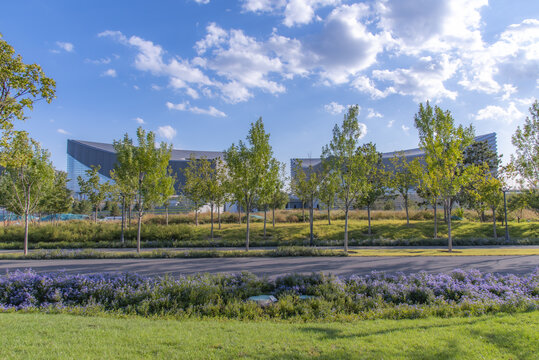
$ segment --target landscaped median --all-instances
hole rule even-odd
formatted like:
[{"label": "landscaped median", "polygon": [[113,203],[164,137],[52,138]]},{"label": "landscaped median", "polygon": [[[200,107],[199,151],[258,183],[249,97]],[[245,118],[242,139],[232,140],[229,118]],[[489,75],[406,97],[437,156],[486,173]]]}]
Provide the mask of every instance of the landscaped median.
[{"label": "landscaped median", "polygon": [[161,249],[143,250],[139,253],[132,250],[117,249],[113,250],[109,249],[105,250],[84,249],[70,250],[72,249],[39,250],[31,251],[26,257],[21,251],[13,251],[0,253],[0,260],[41,260],[64,259],[115,259],[160,258],[220,258],[243,257],[339,257],[347,256],[366,257],[405,257],[428,256],[528,256],[539,255],[539,247],[493,247],[461,248],[453,249],[450,253],[447,249],[437,248],[370,248],[350,249],[346,254],[342,249],[332,248],[291,246],[272,249],[265,248],[261,249],[254,248],[248,251],[240,248],[234,249]]}]

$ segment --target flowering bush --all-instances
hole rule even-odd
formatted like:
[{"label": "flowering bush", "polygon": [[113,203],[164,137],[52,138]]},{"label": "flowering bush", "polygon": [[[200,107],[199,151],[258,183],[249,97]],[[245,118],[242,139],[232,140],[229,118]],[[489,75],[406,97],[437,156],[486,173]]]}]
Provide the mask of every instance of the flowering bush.
[{"label": "flowering bush", "polygon": [[[162,277],[155,278],[129,274],[70,275],[63,273],[37,274],[31,271],[8,273],[0,278],[0,311],[47,311],[88,312],[92,311],[149,316],[200,317],[221,317],[245,319],[272,318],[326,319],[367,318],[411,318],[432,316],[479,315],[484,313],[526,311],[539,309],[539,269],[526,276],[484,274],[477,271],[456,270],[447,274],[429,274],[425,273],[389,275],[375,272],[366,276],[353,276],[342,278],[320,274],[304,275],[294,274],[270,280],[247,273],[224,275],[200,275],[180,278]],[[278,298],[278,302],[263,308],[247,300],[251,295],[270,294]]]}]

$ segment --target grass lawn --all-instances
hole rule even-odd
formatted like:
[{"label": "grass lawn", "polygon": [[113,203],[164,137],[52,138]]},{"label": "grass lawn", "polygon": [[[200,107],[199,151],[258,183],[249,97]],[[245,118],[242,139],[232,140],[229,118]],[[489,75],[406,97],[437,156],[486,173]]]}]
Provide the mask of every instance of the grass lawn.
[{"label": "grass lawn", "polygon": [[514,256],[535,255],[539,255],[539,248],[481,248],[453,249],[452,253],[445,249],[424,249],[420,248],[414,249],[374,249],[349,250],[349,256]]},{"label": "grass lawn", "polygon": [[0,314],[0,359],[140,359],[144,358],[167,359],[308,359],[312,358],[331,359],[385,358],[398,359],[537,359],[539,352],[539,311],[510,315],[506,314],[469,318],[435,318],[412,320],[384,320],[326,323],[251,322],[208,320],[155,320],[140,318],[87,317],[68,315],[6,313]]}]

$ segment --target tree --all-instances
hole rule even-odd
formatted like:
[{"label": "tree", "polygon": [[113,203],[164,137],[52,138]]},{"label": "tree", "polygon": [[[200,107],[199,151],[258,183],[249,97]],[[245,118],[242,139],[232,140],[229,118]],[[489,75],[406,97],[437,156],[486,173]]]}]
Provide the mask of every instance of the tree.
[{"label": "tree", "polygon": [[195,215],[195,225],[198,226],[198,213],[199,209],[207,200],[207,183],[205,179],[209,171],[205,167],[211,167],[206,158],[200,159],[195,158],[192,153],[187,167],[183,171],[185,179],[185,183],[182,188],[182,191],[185,197],[191,201],[194,205]]},{"label": "tree", "polygon": [[280,208],[284,208],[288,202],[289,198],[288,194],[284,191],[285,177],[285,164],[281,163],[274,159],[271,166],[274,172],[277,167],[277,177],[270,188],[270,200],[269,205],[272,210],[272,226],[275,230],[275,209]]},{"label": "tree", "polygon": [[43,197],[49,192],[54,180],[54,169],[49,159],[50,156],[48,152],[41,148],[40,144],[29,137],[27,132],[22,131],[16,131],[13,137],[6,145],[1,155],[4,160],[5,168],[0,180],[0,197],[2,204],[10,211],[24,218],[24,255],[28,255],[28,225],[29,215],[33,213],[38,207]]},{"label": "tree", "polygon": [[528,195],[527,197],[525,193],[518,193],[510,196],[508,200],[508,205],[507,205],[510,212],[514,212],[517,213],[517,222],[519,223],[523,216],[523,210],[527,208],[528,208]]},{"label": "tree", "polygon": [[364,184],[362,191],[357,199],[356,204],[359,208],[363,206],[367,207],[368,219],[368,234],[372,236],[371,223],[371,218],[370,209],[376,200],[385,194],[386,188],[386,173],[382,161],[382,153],[377,152],[375,144],[369,143],[360,147],[359,152],[362,159],[360,162],[360,174],[361,180]]},{"label": "tree", "polygon": [[295,164],[293,168],[294,172],[293,176],[291,177],[290,186],[291,192],[301,201],[302,207],[302,221],[305,222],[305,204],[309,202],[309,191],[308,186],[307,173],[303,169],[302,164],[302,160],[297,159]]},{"label": "tree", "polygon": [[[120,200],[122,204],[122,209],[121,214],[122,218],[121,225],[121,242],[124,243],[124,235],[126,211],[126,205],[129,209],[129,215],[131,214],[131,208],[137,192],[138,176],[134,163],[134,156],[135,148],[131,139],[125,134],[123,139],[117,141],[113,140],[113,146],[116,152],[117,160],[112,171],[110,172],[111,178],[114,182],[113,192]],[[129,222],[131,220],[131,216],[129,216]]]},{"label": "tree", "polygon": [[246,236],[246,250],[249,251],[250,212],[254,203],[264,189],[264,180],[270,166],[272,157],[272,149],[269,143],[269,134],[265,132],[264,126],[261,117],[254,123],[252,123],[245,143],[240,140],[237,146],[233,143],[230,148],[225,151],[225,160],[228,166],[230,178],[233,185],[233,191],[237,196],[242,198],[247,217]]},{"label": "tree", "polygon": [[104,200],[108,197],[111,191],[111,184],[107,181],[101,181],[99,175],[100,165],[96,166],[91,166],[91,169],[85,171],[87,180],[80,176],[77,178],[80,190],[80,194],[86,197],[86,198],[91,204],[94,211],[94,222],[97,223],[97,218],[99,209]]},{"label": "tree", "polygon": [[323,174],[321,177],[319,192],[319,201],[327,207],[328,225],[331,225],[331,209],[334,207],[338,189],[339,187],[339,180],[337,172],[333,171],[327,162],[322,161],[322,168]]},{"label": "tree", "polygon": [[55,172],[53,183],[49,191],[42,200],[39,207],[44,211],[50,214],[55,214],[55,215],[68,212],[71,208],[73,204],[73,199],[71,190],[68,189],[67,184],[68,181],[66,172],[60,171]]},{"label": "tree", "polygon": [[419,167],[420,167],[419,161],[416,159],[409,161],[403,152],[401,152],[389,159],[393,167],[393,171],[388,173],[389,177],[389,186],[399,194],[400,194],[404,201],[406,215],[407,225],[409,225],[409,192],[417,187],[419,182],[418,181],[417,175],[420,171]]},{"label": "tree", "polygon": [[478,203],[485,204],[492,210],[493,224],[493,230],[494,238],[497,239],[496,224],[496,209],[499,207],[503,200],[502,186],[503,186],[502,181],[493,176],[490,172],[487,163],[484,163],[484,166],[480,166],[474,165],[474,168],[469,169],[471,173],[470,177],[473,178],[474,187],[473,194],[477,199]]},{"label": "tree", "polygon": [[168,198],[174,194],[174,178],[170,176],[169,163],[171,155],[172,146],[162,142],[159,147],[156,147],[155,138],[155,134],[151,131],[147,133],[140,126],[137,130],[137,136],[138,144],[134,147],[132,164],[138,177],[138,185],[136,194],[138,215],[137,238],[137,252],[140,253],[141,247],[141,234],[142,218],[145,210],[157,204],[161,204]]},{"label": "tree", "polygon": [[26,109],[32,110],[35,102],[42,99],[49,103],[55,98],[55,81],[45,75],[41,67],[36,64],[27,64],[23,63],[21,55],[15,54],[15,50],[0,35],[0,134],[2,135],[3,145],[7,144],[7,137],[11,131],[15,120],[24,120]]},{"label": "tree", "polygon": [[314,246],[314,235],[313,231],[314,213],[314,201],[318,198],[321,176],[313,167],[310,163],[306,170],[304,169],[302,160],[298,159],[296,162],[294,171],[295,175],[292,179],[291,186],[296,195],[301,194],[305,202],[307,202],[309,207],[309,218],[310,240],[310,246]]},{"label": "tree", "polygon": [[539,189],[539,102],[536,100],[529,109],[531,117],[527,117],[522,127],[518,127],[515,133],[512,137],[512,143],[516,148],[515,155],[511,155],[511,163],[517,173],[520,177],[522,184],[526,183],[530,189]]},{"label": "tree", "polygon": [[344,203],[345,217],[344,242],[344,251],[348,252],[348,216],[351,206],[356,202],[360,195],[364,190],[365,183],[361,181],[363,175],[364,163],[365,159],[362,155],[359,146],[359,140],[361,136],[361,130],[358,120],[359,107],[356,105],[350,107],[344,117],[341,127],[335,125],[333,132],[333,137],[329,144],[322,149],[322,159],[337,175],[339,179],[338,196]]},{"label": "tree", "polygon": [[452,252],[451,221],[451,211],[452,201],[466,184],[468,180],[468,168],[457,166],[462,162],[464,150],[473,142],[474,132],[472,127],[455,126],[454,121],[449,111],[444,111],[437,106],[433,109],[427,101],[426,106],[420,104],[419,111],[414,117],[415,125],[418,130],[420,140],[419,147],[425,154],[424,158],[426,166],[426,172],[435,174],[435,182],[431,182],[429,186],[440,196],[443,201],[447,214],[448,236],[448,249]]},{"label": "tree", "polygon": [[210,205],[210,219],[211,225],[210,236],[213,241],[214,235],[214,210],[215,206],[223,202],[225,195],[225,190],[223,184],[223,180],[224,164],[220,158],[210,161],[204,157],[198,160],[197,168],[199,172],[199,183],[202,201],[207,201]]},{"label": "tree", "polygon": [[267,174],[264,178],[263,190],[260,195],[257,202],[258,206],[263,210],[264,214],[263,237],[266,238],[267,230],[267,210],[271,207],[274,200],[274,196],[279,193],[283,185],[281,178],[281,172],[283,169],[284,165],[274,158],[272,158],[268,169]]}]

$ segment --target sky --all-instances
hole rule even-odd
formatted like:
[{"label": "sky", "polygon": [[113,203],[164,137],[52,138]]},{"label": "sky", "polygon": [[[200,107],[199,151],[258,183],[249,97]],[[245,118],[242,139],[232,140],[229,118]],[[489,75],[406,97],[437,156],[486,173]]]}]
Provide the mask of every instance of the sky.
[{"label": "sky", "polygon": [[39,101],[25,122],[16,122],[16,128],[28,131],[51,152],[53,163],[58,169],[66,170],[67,138],[109,143],[127,133],[134,138],[138,126],[155,132],[158,140],[170,143],[177,149],[222,151],[246,137],[251,123],[262,117],[276,157],[288,165],[293,157],[318,157],[323,146],[330,142],[334,125],[340,124],[348,105],[359,104],[363,142],[374,142],[379,151],[385,152],[418,147],[418,136],[413,120],[420,104],[427,101],[451,112],[457,124],[473,125],[477,135],[497,132],[498,150],[506,163],[513,151],[511,136],[528,114],[528,108],[539,95],[539,0],[503,0],[382,0],[358,2],[341,0],[270,0],[78,1],[19,1],[4,2],[0,15],[0,32],[26,63],[38,63],[57,84],[56,99],[50,104]]}]

